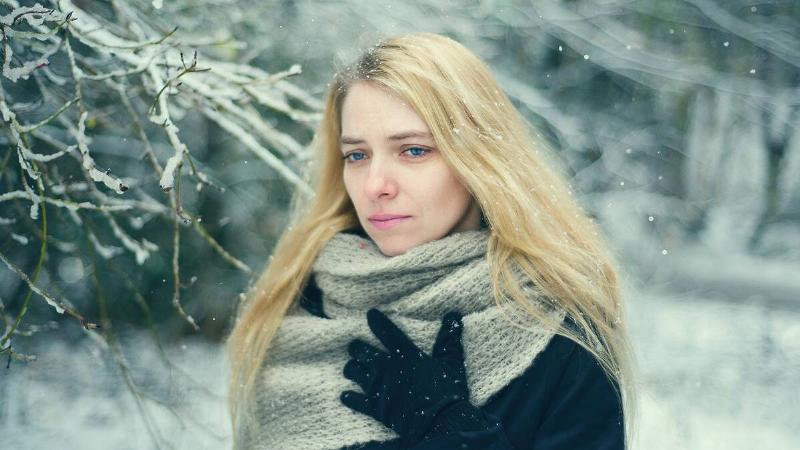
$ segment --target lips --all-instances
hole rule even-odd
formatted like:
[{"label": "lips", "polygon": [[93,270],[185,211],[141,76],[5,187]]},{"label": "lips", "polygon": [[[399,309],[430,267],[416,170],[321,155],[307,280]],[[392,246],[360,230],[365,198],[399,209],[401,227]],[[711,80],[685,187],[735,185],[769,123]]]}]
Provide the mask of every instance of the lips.
[{"label": "lips", "polygon": [[371,216],[370,215],[369,220],[373,220],[384,221],[399,218],[410,217],[406,215],[392,214],[375,214]]},{"label": "lips", "polygon": [[388,229],[407,221],[410,219],[410,216],[394,216],[385,220],[380,220],[376,218],[381,216],[379,215],[370,217],[369,222],[376,228],[382,230]]}]

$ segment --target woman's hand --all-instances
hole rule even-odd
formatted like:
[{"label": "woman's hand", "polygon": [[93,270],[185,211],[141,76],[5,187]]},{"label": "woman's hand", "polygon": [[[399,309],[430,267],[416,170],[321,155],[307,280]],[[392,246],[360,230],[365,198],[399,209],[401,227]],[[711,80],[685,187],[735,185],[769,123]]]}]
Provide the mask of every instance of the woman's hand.
[{"label": "woman's hand", "polygon": [[369,327],[388,351],[387,353],[357,338],[349,343],[348,351],[352,358],[344,365],[343,375],[359,384],[364,392],[344,391],[341,395],[341,403],[354,410],[373,417],[398,433],[403,447],[417,443],[434,427],[441,429],[447,428],[443,422],[450,411],[476,410],[469,402],[462,342],[462,316],[456,312],[450,312],[445,315],[430,356],[417,347],[391,320],[375,308],[368,310],[367,316]]}]

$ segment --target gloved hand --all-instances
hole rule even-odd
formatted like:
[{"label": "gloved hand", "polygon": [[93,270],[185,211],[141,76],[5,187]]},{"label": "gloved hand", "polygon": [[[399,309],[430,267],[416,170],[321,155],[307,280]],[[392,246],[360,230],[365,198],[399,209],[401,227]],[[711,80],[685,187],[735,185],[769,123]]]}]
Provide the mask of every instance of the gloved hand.
[{"label": "gloved hand", "polygon": [[374,308],[367,311],[368,326],[388,351],[387,353],[360,339],[351,340],[347,348],[352,358],[344,365],[343,375],[359,384],[363,390],[363,394],[349,390],[342,393],[340,398],[344,405],[356,411],[373,417],[399,434],[402,448],[412,445],[423,439],[432,430],[441,430],[442,434],[464,418],[447,417],[451,414],[462,416],[466,413],[472,426],[477,422],[482,426],[479,410],[470,404],[462,344],[462,316],[456,312],[450,312],[445,315],[430,356],[417,347],[393,322],[381,312]]}]

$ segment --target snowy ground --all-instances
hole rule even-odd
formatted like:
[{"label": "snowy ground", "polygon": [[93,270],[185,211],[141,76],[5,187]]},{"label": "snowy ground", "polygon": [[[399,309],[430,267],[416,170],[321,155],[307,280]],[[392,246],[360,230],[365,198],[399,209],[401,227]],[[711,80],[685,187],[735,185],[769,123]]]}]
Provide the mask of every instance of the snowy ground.
[{"label": "snowy ground", "polygon": [[632,336],[635,342],[641,375],[641,427],[636,449],[658,450],[663,449],[731,450],[760,448],[774,450],[797,449],[800,442],[800,388],[800,311],[770,309],[761,302],[732,303],[730,299],[661,294],[641,290],[628,294]]},{"label": "snowy ground", "polygon": [[[640,428],[636,449],[750,450],[756,448],[778,450],[798,448],[800,411],[800,310],[772,308],[759,301],[733,301],[727,296],[664,292],[664,284],[637,282],[626,290],[631,328],[639,360],[642,392]],[[26,364],[15,362],[0,377],[0,430],[4,449],[156,449],[151,433],[117,368],[91,340],[76,345],[54,340],[46,348],[37,350],[38,361]],[[144,334],[123,339],[135,383],[146,393],[169,403],[176,413],[153,401],[143,400],[142,406],[162,448],[191,449],[229,448],[230,432],[224,404],[224,382],[227,372],[219,345],[188,341],[167,348],[167,358],[212,392],[204,392],[178,372],[167,369],[150,340]]]},{"label": "snowy ground", "polygon": [[143,334],[125,338],[123,344],[134,382],[143,393],[140,405],[134,399],[118,367],[97,344],[87,338],[79,344],[56,341],[37,351],[38,361],[25,364],[14,362],[0,377],[0,433],[3,437],[2,449],[98,449],[212,449],[229,448],[230,432],[224,396],[227,373],[220,345],[188,341],[166,348],[167,358],[180,370],[168,369],[148,334]]}]

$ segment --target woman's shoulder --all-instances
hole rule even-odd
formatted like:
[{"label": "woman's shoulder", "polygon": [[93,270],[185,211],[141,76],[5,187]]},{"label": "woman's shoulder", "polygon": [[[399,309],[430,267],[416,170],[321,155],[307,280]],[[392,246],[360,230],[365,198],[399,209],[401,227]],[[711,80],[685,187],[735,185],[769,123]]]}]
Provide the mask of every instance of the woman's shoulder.
[{"label": "woman's shoulder", "polygon": [[[598,358],[590,351],[572,339],[560,334],[554,334],[544,349],[534,360],[527,372],[535,372],[534,376],[542,378],[542,372],[546,372],[547,378],[562,386],[578,380],[597,382],[607,378]],[[568,313],[564,319],[565,327],[574,331],[579,334],[578,328],[573,318]]]},{"label": "woman's shoulder", "polygon": [[571,339],[559,334],[554,334],[544,349],[536,355],[528,368],[519,376],[492,397],[483,409],[501,419],[510,440],[519,448],[530,448],[534,442],[537,449],[599,449],[623,449],[622,407],[617,392],[593,354]]},{"label": "woman's shoulder", "polygon": [[549,360],[554,361],[561,373],[553,383],[552,392],[545,403],[542,420],[537,430],[536,437],[537,448],[548,449],[553,448],[590,449],[624,449],[625,442],[623,406],[617,382],[609,377],[596,356],[590,351],[570,339],[557,334],[551,343],[555,356]]},{"label": "woman's shoulder", "polygon": [[[558,380],[570,364],[577,359],[584,359],[591,354],[573,340],[560,334],[553,334],[543,350],[535,356],[530,365],[523,375],[529,376],[534,376],[540,380]],[[567,328],[577,331],[577,326],[573,318],[569,314],[565,314],[563,325]]]},{"label": "woman's shoulder", "polygon": [[[613,388],[595,355],[573,340],[560,334],[553,334],[543,350],[535,355],[530,364],[520,375],[498,392],[490,402],[503,403],[503,398],[519,398],[519,396],[529,397],[541,408],[543,413],[555,398],[567,392],[580,390],[582,386],[592,386],[594,393],[608,398],[608,394]],[[564,319],[566,327],[576,329],[575,321],[567,314]]]}]

